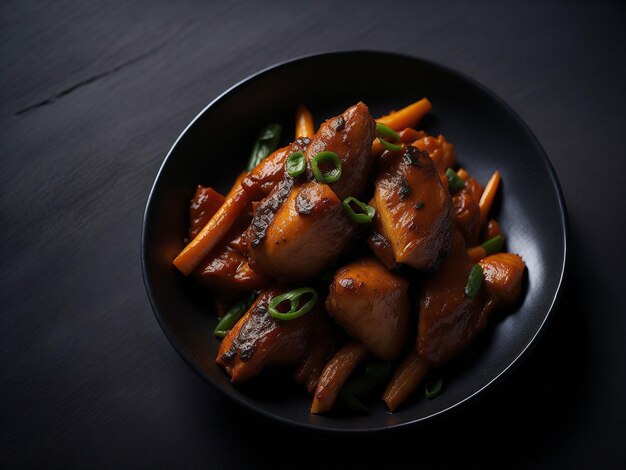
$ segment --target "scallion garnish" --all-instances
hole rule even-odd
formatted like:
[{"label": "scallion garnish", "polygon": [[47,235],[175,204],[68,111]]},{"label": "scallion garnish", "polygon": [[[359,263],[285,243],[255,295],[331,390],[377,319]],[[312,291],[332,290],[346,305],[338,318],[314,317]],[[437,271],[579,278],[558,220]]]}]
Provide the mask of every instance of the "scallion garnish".
[{"label": "scallion garnish", "polygon": [[393,130],[389,127],[381,123],[376,123],[376,131],[379,138],[383,138],[388,139],[394,142],[400,141],[400,135]]},{"label": "scallion garnish", "polygon": [[[346,213],[354,222],[362,224],[365,223],[369,223],[372,221],[375,214],[375,208],[364,203],[360,201],[354,197],[349,197],[343,200],[343,208]],[[362,213],[358,213],[353,210],[351,203],[353,203],[363,211]]]},{"label": "scallion garnish", "polygon": [[497,235],[480,245],[485,249],[487,255],[490,255],[499,252],[502,248],[504,242],[504,238],[500,235]]},{"label": "scallion garnish", "polygon": [[402,149],[402,145],[398,145],[390,142],[398,142],[401,140],[400,135],[387,126],[378,122],[376,125],[376,132],[380,142],[387,150],[394,151],[398,151]]},{"label": "scallion garnish", "polygon": [[261,131],[256,141],[250,156],[247,168],[247,171],[251,171],[255,167],[264,159],[269,155],[276,150],[282,129],[279,123],[270,123]]},{"label": "scallion garnish", "polygon": [[470,270],[465,288],[465,294],[469,297],[473,299],[477,293],[481,288],[484,276],[482,267],[478,264],[474,264]]},{"label": "scallion garnish", "polygon": [[304,172],[306,168],[306,163],[305,158],[303,152],[299,151],[292,154],[287,158],[286,165],[286,170],[289,175],[294,178],[298,176]]},{"label": "scallion garnish", "polygon": [[432,399],[436,397],[441,393],[443,381],[440,377],[437,381],[430,381],[426,383],[425,388],[425,397],[428,399]]},{"label": "scallion garnish", "polygon": [[457,173],[450,168],[448,168],[445,173],[445,177],[446,176],[449,182],[449,189],[451,194],[455,194],[462,189],[463,189],[465,182],[459,177]]},{"label": "scallion garnish", "polygon": [[383,139],[379,139],[381,144],[388,150],[393,151],[399,151],[403,148],[401,147],[403,146],[390,143]]},{"label": "scallion garnish", "polygon": [[[269,302],[268,309],[269,312],[272,317],[278,320],[293,320],[309,312],[315,305],[318,299],[318,294],[313,288],[307,287],[303,287],[288,292],[275,297]],[[290,304],[290,309],[286,312],[282,312],[278,310],[279,305],[288,300]],[[301,297],[308,294],[312,296],[305,304],[300,307],[300,301]]]},{"label": "scallion garnish", "polygon": [[255,299],[255,295],[252,295],[247,298],[239,301],[232,307],[228,311],[221,319],[218,323],[213,333],[217,338],[223,338],[227,333],[247,311]]},{"label": "scallion garnish", "polygon": [[[333,183],[340,179],[342,172],[342,164],[337,154],[331,151],[324,151],[317,154],[311,161],[311,168],[316,179],[323,183]],[[331,170],[324,172],[320,171],[319,165],[325,163],[332,163],[333,167]]]}]

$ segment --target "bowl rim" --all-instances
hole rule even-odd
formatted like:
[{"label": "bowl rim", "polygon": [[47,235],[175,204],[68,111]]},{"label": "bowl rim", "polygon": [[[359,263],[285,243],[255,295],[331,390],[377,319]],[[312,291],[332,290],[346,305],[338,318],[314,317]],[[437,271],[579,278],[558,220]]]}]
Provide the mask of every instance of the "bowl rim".
[{"label": "bowl rim", "polygon": [[[569,263],[569,220],[563,192],[555,170],[544,149],[530,128],[513,108],[488,87],[462,72],[429,59],[390,51],[365,49],[318,52],[298,56],[275,63],[243,78],[218,95],[197,114],[176,138],[160,166],[150,190],[144,211],[141,230],[140,245],[140,258],[144,285],[155,317],[166,337],[174,348],[183,359],[203,380],[222,392],[231,400],[249,410],[285,425],[312,431],[341,434],[364,433],[377,433],[414,426],[429,421],[465,406],[490,390],[521,363],[530,352],[544,333],[555,312],[562,295]],[[546,168],[556,195],[559,209],[561,234],[563,241],[563,251],[558,283],[549,307],[535,332],[515,358],[502,370],[483,386],[461,400],[439,411],[417,418],[397,423],[372,427],[350,429],[303,422],[274,414],[260,406],[252,404],[236,393],[228,393],[212,381],[189,355],[185,351],[166,323],[157,304],[149,276],[146,249],[147,228],[151,218],[151,205],[164,169],[179,143],[201,117],[223,99],[240,88],[263,76],[282,68],[293,66],[306,61],[347,55],[381,56],[420,62],[426,67],[437,69],[460,78],[472,85],[492,99],[512,117],[537,149]]]}]

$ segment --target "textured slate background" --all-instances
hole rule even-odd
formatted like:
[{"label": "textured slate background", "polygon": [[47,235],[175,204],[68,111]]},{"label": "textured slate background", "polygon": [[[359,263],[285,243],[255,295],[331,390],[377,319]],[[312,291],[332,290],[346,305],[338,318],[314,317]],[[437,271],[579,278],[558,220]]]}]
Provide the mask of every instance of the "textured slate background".
[{"label": "textured slate background", "polygon": [[[623,236],[626,108],[626,9],[618,2],[372,2],[342,1],[203,2],[191,1],[3,1],[0,6],[0,448],[0,467],[165,467],[260,468],[282,466],[353,468],[419,466],[424,468],[473,467],[548,468],[626,468],[623,437],[626,433],[626,314],[622,298],[626,280]],[[428,427],[376,436],[332,437],[287,429],[237,408],[192,373],[167,342],[154,319],[143,288],[139,260],[139,235],[144,204],[158,167],[175,138],[198,111],[229,86],[260,68],[306,53],[347,49],[390,50],[431,59],[470,75],[497,93],[516,109],[542,142],[561,180],[570,215],[571,267],[563,302],[548,331],[525,363],[483,400]]]}]

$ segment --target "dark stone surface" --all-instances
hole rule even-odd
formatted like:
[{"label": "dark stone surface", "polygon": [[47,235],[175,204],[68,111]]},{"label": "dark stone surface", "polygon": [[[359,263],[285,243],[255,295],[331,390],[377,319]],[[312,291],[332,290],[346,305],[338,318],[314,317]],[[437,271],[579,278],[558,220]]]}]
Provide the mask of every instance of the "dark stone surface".
[{"label": "dark stone surface", "polygon": [[[626,319],[621,290],[626,286],[623,181],[626,168],[623,146],[626,100],[626,9],[618,2],[389,2],[186,2],[3,2],[0,6],[0,227],[0,467],[164,467],[259,468],[283,466],[364,468],[371,467],[626,468],[623,437],[626,433]],[[344,49],[380,49],[425,57],[468,74],[496,92],[520,114],[542,143],[560,178],[570,215],[571,268],[560,309],[540,343],[515,373],[479,402],[427,427],[377,436],[331,437],[287,429],[235,407],[194,374],[169,345],[153,316],[143,287],[139,261],[139,235],[145,200],[161,161],[182,129],[210,100],[247,75],[279,61],[314,52]]]}]

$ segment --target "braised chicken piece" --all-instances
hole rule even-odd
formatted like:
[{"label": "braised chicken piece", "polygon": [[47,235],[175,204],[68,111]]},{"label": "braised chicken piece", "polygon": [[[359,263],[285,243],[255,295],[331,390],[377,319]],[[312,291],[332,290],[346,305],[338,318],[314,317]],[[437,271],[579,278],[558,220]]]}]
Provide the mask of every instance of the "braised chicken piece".
[{"label": "braised chicken piece", "polygon": [[396,262],[406,264],[417,269],[433,268],[449,249],[452,230],[452,208],[451,199],[439,176],[438,172],[428,154],[412,146],[406,146],[403,153],[387,151],[382,155],[372,203],[377,211],[374,227],[377,232],[389,242]]},{"label": "braised chicken piece", "polygon": [[305,152],[305,157],[310,159],[320,151],[327,150],[336,152],[342,162],[342,174],[339,182],[328,185],[313,180],[297,181],[287,175],[276,185],[270,194],[257,205],[252,222],[247,230],[248,250],[253,261],[252,268],[286,282],[292,282],[310,279],[320,275],[327,266],[331,264],[346,246],[356,231],[356,227],[343,212],[342,201],[346,194],[354,195],[363,189],[370,169],[369,153],[374,135],[374,122],[363,103],[358,103],[341,115],[324,123],[311,141]]},{"label": "braised chicken piece", "polygon": [[428,135],[424,135],[412,144],[421,150],[428,152],[436,167],[440,173],[444,173],[448,168],[453,168],[456,163],[456,153],[452,144],[446,141],[443,135],[439,135],[437,138]]},{"label": "braised chicken piece", "polygon": [[488,222],[481,235],[481,240],[486,241],[491,239],[498,235],[503,235],[501,228],[498,222],[494,219],[490,219]]},{"label": "braised chicken piece", "polygon": [[389,272],[380,262],[373,258],[365,258],[347,265],[337,271],[330,286],[330,292],[326,302],[326,308],[331,317],[352,336],[356,338],[380,359],[385,361],[397,359],[407,339],[409,318],[408,282],[400,276]]},{"label": "braised chicken piece", "polygon": [[474,246],[477,244],[480,230],[480,210],[479,203],[483,188],[473,177],[469,177],[465,182],[463,188],[452,197],[453,205],[453,216],[456,227],[460,230],[465,240],[467,246]]},{"label": "braised chicken piece", "polygon": [[269,276],[256,272],[250,267],[248,258],[235,249],[227,242],[217,248],[193,271],[193,275],[200,284],[216,292],[221,292],[225,297],[230,297],[242,292],[257,290],[269,286],[272,280]]},{"label": "braised chicken piece", "polygon": [[[368,245],[372,251],[385,267],[389,270],[397,269],[399,265],[396,261],[394,253],[390,243],[380,232],[374,229],[367,238]],[[380,223],[376,220],[379,216],[378,211],[374,217],[374,224]]]},{"label": "braised chicken piece", "polygon": [[248,245],[254,262],[253,266],[281,280],[293,282],[312,278],[321,275],[323,271],[341,253],[356,231],[356,227],[346,216],[343,211],[342,203],[328,185],[312,181],[303,183],[290,191],[285,200],[278,208],[270,223],[265,227],[266,216],[275,206],[274,201],[282,194],[278,190],[257,206],[255,217],[247,232],[249,238]]},{"label": "braised chicken piece", "polygon": [[285,162],[288,156],[298,151],[304,151],[310,143],[310,138],[302,137],[297,139],[289,145],[278,149],[266,158],[259,164],[242,180],[241,185],[246,193],[254,200],[258,200],[268,195],[272,190],[284,177]]},{"label": "braised chicken piece", "polygon": [[375,123],[365,103],[359,102],[340,115],[330,119],[322,124],[304,153],[307,161],[307,174],[309,179],[313,178],[310,162],[319,153],[325,151],[331,151],[337,154],[342,164],[342,174],[339,180],[329,185],[341,201],[350,196],[358,197],[362,194],[373,166],[376,160],[369,157],[375,135]]},{"label": "braised chicken piece", "polygon": [[242,214],[238,221],[225,237],[223,241],[208,255],[192,273],[200,284],[215,292],[219,292],[226,297],[233,297],[238,295],[239,293],[261,289],[270,286],[271,278],[264,273],[256,272],[250,267],[245,234],[245,229],[250,219],[250,214]]},{"label": "braised chicken piece", "polygon": [[321,342],[321,350],[316,351],[319,338],[334,338],[333,326],[323,308],[319,303],[308,313],[296,319],[284,321],[275,319],[269,314],[268,305],[271,299],[286,292],[286,289],[273,288],[262,291],[256,300],[245,314],[225,336],[220,346],[216,361],[230,375],[232,383],[242,383],[260,374],[266,366],[285,364],[296,364],[313,360],[313,366],[302,366],[298,372],[306,386],[313,390],[322,367],[318,365],[334,353],[334,345],[325,340]]},{"label": "braised chicken piece", "polygon": [[521,292],[521,283],[525,266],[520,256],[508,253],[492,255],[482,260],[480,264],[484,272],[484,280],[481,288],[472,299],[465,292],[469,274],[473,264],[468,256],[463,238],[459,231],[455,229],[450,254],[442,263],[438,271],[427,280],[419,309],[417,348],[418,354],[432,366],[440,366],[456,355],[470,344],[478,332],[484,329],[488,318],[495,308],[501,305],[515,301]]},{"label": "braised chicken piece", "polygon": [[484,282],[483,286],[488,298],[488,302],[493,302],[495,306],[499,306],[514,303],[519,297],[521,293],[522,283],[522,279],[525,268],[525,264],[523,260],[519,255],[511,253],[496,253],[481,260],[479,263],[483,270],[484,278]]}]

